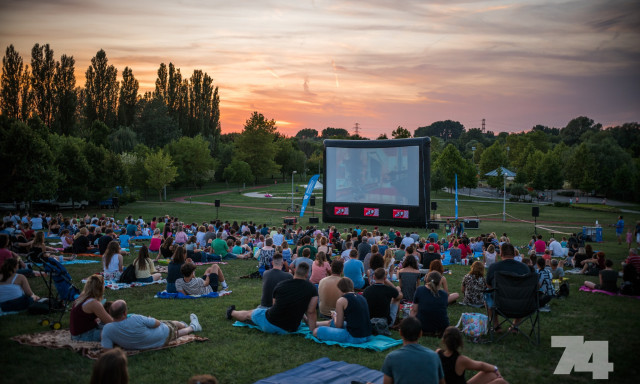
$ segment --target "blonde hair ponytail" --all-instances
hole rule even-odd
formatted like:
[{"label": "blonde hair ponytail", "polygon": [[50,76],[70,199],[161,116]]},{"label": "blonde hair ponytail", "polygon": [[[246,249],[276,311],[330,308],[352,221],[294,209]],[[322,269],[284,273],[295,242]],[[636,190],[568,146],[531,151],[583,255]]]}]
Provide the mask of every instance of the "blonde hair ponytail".
[{"label": "blonde hair ponytail", "polygon": [[429,290],[431,291],[434,296],[438,296],[437,295],[441,282],[442,276],[439,272],[435,271],[431,271],[427,276],[427,280],[426,278],[427,283],[426,285]]}]

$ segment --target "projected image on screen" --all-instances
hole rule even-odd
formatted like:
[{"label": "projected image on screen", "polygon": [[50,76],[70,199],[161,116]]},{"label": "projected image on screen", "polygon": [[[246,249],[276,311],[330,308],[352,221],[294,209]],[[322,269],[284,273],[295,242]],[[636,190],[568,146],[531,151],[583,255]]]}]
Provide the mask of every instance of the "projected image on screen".
[{"label": "projected image on screen", "polygon": [[415,146],[404,146],[402,147],[376,148],[353,148],[331,147],[326,148],[326,202],[332,202],[388,204],[419,206],[419,148]]}]

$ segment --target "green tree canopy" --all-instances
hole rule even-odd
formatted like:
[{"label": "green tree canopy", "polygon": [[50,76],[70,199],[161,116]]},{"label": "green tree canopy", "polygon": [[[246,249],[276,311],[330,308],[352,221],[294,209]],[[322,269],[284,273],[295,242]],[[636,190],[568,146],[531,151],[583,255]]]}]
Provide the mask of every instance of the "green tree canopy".
[{"label": "green tree canopy", "polygon": [[431,124],[432,125],[417,128],[414,133],[414,137],[423,137],[427,136],[434,137],[432,136],[438,137],[446,141],[458,139],[464,131],[464,126],[460,123],[456,121],[448,120],[443,121],[438,121]]},{"label": "green tree canopy", "polygon": [[28,125],[20,121],[8,119],[4,116],[0,116],[0,159],[4,167],[3,173],[5,180],[11,181],[3,183],[3,188],[0,188],[0,198],[4,201],[27,201],[50,198],[54,196],[58,187],[59,174],[54,162],[54,155],[48,142],[48,138],[35,131]]},{"label": "green tree canopy", "polygon": [[144,163],[144,167],[148,175],[147,183],[152,190],[158,190],[160,202],[162,200],[162,191],[164,187],[174,182],[178,174],[177,169],[173,164],[172,157],[161,149],[158,150],[149,154]]},{"label": "green tree canopy", "polygon": [[322,139],[339,138],[347,138],[349,137],[349,133],[346,129],[340,128],[336,128],[328,127],[324,129],[323,128],[321,135]]},{"label": "green tree canopy", "polygon": [[118,91],[119,85],[117,81],[117,70],[113,65],[109,65],[105,50],[101,50],[91,59],[91,63],[86,72],[86,80],[84,94],[85,115],[90,125],[94,120],[100,120],[110,127],[114,127],[116,122],[117,113]]},{"label": "green tree canopy", "polygon": [[166,152],[170,154],[173,161],[178,170],[178,175],[175,182],[180,185],[189,186],[202,187],[207,181],[211,181],[215,172],[216,166],[216,161],[211,155],[209,149],[209,143],[201,136],[199,135],[193,138],[183,136],[178,140],[172,142],[165,147]]},{"label": "green tree canopy", "polygon": [[177,124],[168,114],[167,106],[160,100],[154,98],[150,100],[142,102],[142,107],[140,115],[134,127],[139,140],[146,145],[152,148],[160,147],[164,146],[173,140],[180,137],[180,132]]},{"label": "green tree canopy", "polygon": [[315,129],[308,128],[304,128],[297,132],[295,136],[298,139],[313,139],[318,138],[318,131]]},{"label": "green tree canopy", "polygon": [[249,165],[256,181],[260,176],[264,177],[279,172],[279,167],[275,161],[275,157],[277,149],[274,139],[276,130],[275,121],[266,119],[261,113],[254,112],[246,122],[242,133],[235,142],[235,149],[236,157]]},{"label": "green tree canopy", "polygon": [[20,94],[22,90],[22,85],[21,85],[24,68],[23,59],[15,49],[13,45],[9,45],[6,49],[5,55],[2,60],[2,73],[0,77],[1,86],[0,95],[0,110],[4,116],[15,119],[19,119],[21,115],[20,109],[21,99]]},{"label": "green tree canopy", "polygon": [[235,159],[223,170],[223,177],[227,182],[236,183],[240,186],[242,184],[251,182],[253,180],[253,176],[251,168],[249,164],[243,161]]},{"label": "green tree canopy", "polygon": [[432,174],[437,175],[436,186],[440,186],[443,179],[445,186],[452,188],[455,186],[455,175],[458,174],[458,183],[459,187],[468,187],[475,188],[477,184],[475,166],[469,161],[464,159],[458,150],[453,144],[448,144],[433,163]]},{"label": "green tree canopy", "polygon": [[496,141],[494,144],[484,150],[480,159],[479,165],[480,173],[483,177],[487,173],[501,166],[506,167],[508,166],[508,162],[507,157],[505,146],[500,143]]},{"label": "green tree canopy", "polygon": [[406,129],[401,126],[398,126],[396,130],[392,131],[392,138],[394,139],[411,138],[411,134],[409,130]]}]

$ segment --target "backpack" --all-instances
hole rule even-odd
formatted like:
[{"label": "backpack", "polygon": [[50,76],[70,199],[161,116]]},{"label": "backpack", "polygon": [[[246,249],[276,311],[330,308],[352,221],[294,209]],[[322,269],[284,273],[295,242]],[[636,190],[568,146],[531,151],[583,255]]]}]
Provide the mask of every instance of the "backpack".
[{"label": "backpack", "polygon": [[461,317],[456,326],[458,328],[462,325],[462,333],[470,338],[472,342],[479,342],[482,336],[486,335],[488,332],[488,318],[486,315],[479,313],[462,313]]},{"label": "backpack", "polygon": [[373,335],[382,335],[389,336],[391,335],[386,318],[371,318],[370,321]]},{"label": "backpack", "polygon": [[556,296],[559,298],[565,298],[569,296],[570,289],[569,288],[569,283],[565,281],[566,282],[561,283],[557,292]]},{"label": "backpack", "polygon": [[135,268],[133,264],[128,265],[121,275],[118,281],[119,283],[123,283],[130,284],[136,281],[137,280],[135,270]]}]

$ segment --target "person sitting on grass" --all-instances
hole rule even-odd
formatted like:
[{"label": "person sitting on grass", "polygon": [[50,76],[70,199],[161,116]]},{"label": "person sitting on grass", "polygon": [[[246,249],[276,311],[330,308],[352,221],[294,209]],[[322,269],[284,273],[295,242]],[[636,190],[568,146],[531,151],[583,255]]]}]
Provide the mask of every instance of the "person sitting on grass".
[{"label": "person sitting on grass", "polygon": [[158,261],[161,257],[165,259],[171,258],[175,249],[174,245],[173,244],[174,240],[173,237],[168,237],[163,241],[161,246],[160,247],[159,252],[154,261]]},{"label": "person sitting on grass", "polygon": [[441,384],[445,384],[445,374],[440,360],[435,352],[430,349],[419,344],[419,340],[422,335],[422,325],[419,319],[413,316],[404,319],[400,324],[399,332],[402,338],[403,344],[401,348],[391,352],[386,356],[381,370],[384,375],[383,379],[385,384],[412,384],[416,383]]},{"label": "person sitting on grass", "polygon": [[233,319],[243,322],[250,321],[265,333],[284,334],[297,331],[303,318],[306,313],[306,320],[310,330],[314,330],[316,326],[316,311],[318,300],[318,295],[316,287],[306,279],[309,271],[309,264],[301,263],[296,269],[293,279],[280,282],[273,291],[273,305],[269,308],[259,308],[252,310],[237,310],[234,304],[227,308],[226,316],[229,320]]},{"label": "person sitting on grass", "polygon": [[17,273],[18,267],[18,263],[17,259],[11,258],[5,261],[0,269],[0,309],[5,312],[18,311],[26,310],[34,301],[38,301],[40,298],[34,294],[29,285],[27,278],[23,275]]},{"label": "person sitting on grass", "polygon": [[185,322],[177,321],[161,321],[154,318],[135,314],[128,315],[127,303],[123,300],[117,300],[110,306],[110,314],[114,321],[104,326],[102,333],[101,346],[105,349],[112,349],[116,345],[129,350],[141,350],[157,348],[168,345],[171,341],[194,332],[203,331],[196,314],[190,314],[190,323],[188,326]]},{"label": "person sitting on grass", "polygon": [[537,265],[538,283],[539,291],[538,291],[540,311],[547,312],[551,311],[548,304],[553,297],[555,296],[552,281],[552,276],[550,270],[546,266],[546,260],[543,258],[538,258],[537,261]]},{"label": "person sitting on grass", "polygon": [[338,288],[337,284],[340,280],[344,265],[342,259],[338,258],[331,263],[331,275],[326,277],[321,280],[318,286],[318,291],[319,309],[320,315],[330,319],[331,316],[331,312],[335,310],[337,300],[343,295],[342,291]]},{"label": "person sitting on grass", "polygon": [[133,262],[134,267],[136,276],[136,281],[139,282],[148,283],[160,280],[162,276],[160,273],[156,273],[155,267],[153,261],[149,257],[148,249],[144,244],[139,251],[138,257]]},{"label": "person sitting on grass", "polygon": [[218,291],[218,286],[220,283],[225,291],[228,287],[221,269],[217,264],[213,264],[206,270],[203,278],[199,278],[195,277],[196,266],[192,263],[184,263],[181,268],[182,278],[176,280],[175,284],[177,292],[187,295],[204,295]]},{"label": "person sitting on grass", "polygon": [[484,299],[483,294],[486,287],[486,283],[484,277],[484,270],[485,272],[484,264],[480,261],[475,261],[472,265],[469,273],[464,276],[462,283],[462,291],[464,294],[463,305],[478,306],[484,306]]},{"label": "person sitting on grass", "polygon": [[551,270],[552,278],[555,279],[560,279],[564,278],[564,270],[562,267],[562,262],[561,262],[556,259],[552,259],[554,260],[551,260]]},{"label": "person sitting on grass", "polygon": [[411,310],[411,316],[416,316],[420,321],[422,325],[422,330],[425,335],[435,336],[439,337],[449,324],[449,320],[447,312],[448,300],[449,295],[445,291],[441,289],[441,283],[442,275],[436,271],[432,271],[425,277],[425,285],[417,288]]},{"label": "person sitting on grass", "polygon": [[81,294],[75,301],[70,313],[70,332],[72,340],[83,341],[100,341],[102,328],[104,325],[113,321],[102,302],[105,288],[104,283],[104,278],[99,275],[93,275],[88,278]]},{"label": "person sitting on grass", "polygon": [[175,282],[182,277],[181,267],[185,264],[185,251],[184,247],[177,247],[168,266],[167,284],[166,291],[169,293],[177,293]]},{"label": "person sitting on grass", "polygon": [[384,268],[380,267],[375,270],[372,276],[372,283],[364,290],[363,295],[368,305],[369,314],[371,318],[381,318],[385,320],[388,326],[392,326],[395,322],[400,302],[403,298],[400,287],[396,287],[390,281],[386,279],[386,272]]},{"label": "person sitting on grass", "polygon": [[247,245],[242,245],[241,239],[240,241],[239,239],[235,241],[235,244],[232,249],[232,253],[236,255],[238,259],[249,259],[252,257],[252,253],[250,247]]},{"label": "person sitting on grass", "polygon": [[608,259],[605,262],[605,269],[599,271],[599,284],[594,283],[589,281],[585,281],[584,285],[591,289],[603,290],[614,293],[618,292],[617,280],[618,276],[618,272],[612,269],[613,265],[612,260]]},{"label": "person sitting on grass", "polygon": [[108,244],[107,249],[105,253],[102,258],[103,264],[103,273],[106,280],[118,280],[123,271],[123,257],[120,253],[120,245],[117,240],[113,240]]},{"label": "person sitting on grass", "polygon": [[601,270],[605,270],[605,254],[602,252],[597,252],[593,258],[582,260],[581,263],[582,270],[579,273],[592,276],[597,276]]},{"label": "person sitting on grass", "polygon": [[[508,384],[501,375],[497,366],[483,362],[473,360],[466,356],[460,354],[463,347],[463,339],[462,334],[459,329],[453,326],[449,326],[445,330],[441,341],[443,348],[435,350],[441,361],[444,372],[445,382],[448,384],[457,383],[480,384]],[[480,371],[467,381],[465,378],[465,370]]]},{"label": "person sitting on grass", "polygon": [[410,257],[404,259],[401,267],[398,272],[399,286],[405,301],[412,302],[415,294],[415,292],[420,283],[421,274],[418,268],[418,264],[415,258]]},{"label": "person sitting on grass", "polygon": [[321,340],[334,341],[353,344],[360,344],[369,341],[370,337],[372,333],[368,306],[367,301],[362,295],[355,294],[353,283],[349,278],[343,277],[338,282],[338,287],[343,294],[336,302],[336,309],[332,313],[332,320],[328,321],[318,322],[317,327],[313,331],[313,335]]},{"label": "person sitting on grass", "polygon": [[319,251],[316,256],[316,260],[312,262],[312,273],[309,280],[314,284],[319,284],[320,280],[327,276],[331,274],[331,270],[329,262],[326,261],[326,256],[324,251]]},{"label": "person sitting on grass", "polygon": [[459,294],[454,292],[455,293],[449,293],[447,281],[446,277],[444,277],[444,268],[440,260],[433,260],[429,266],[429,272],[436,271],[440,273],[441,277],[441,285],[442,289],[448,294],[448,300],[449,304],[454,303],[459,298]]},{"label": "person sitting on grass", "polygon": [[273,268],[264,272],[263,277],[261,307],[268,308],[273,305],[273,292],[275,288],[281,281],[293,279],[292,274],[283,270],[283,258],[280,253],[276,253],[273,257]]}]

